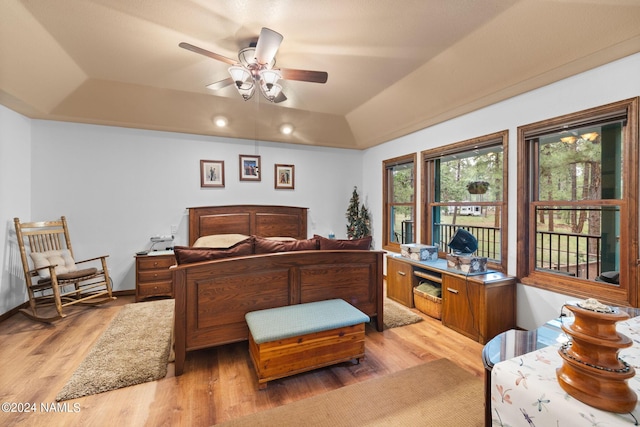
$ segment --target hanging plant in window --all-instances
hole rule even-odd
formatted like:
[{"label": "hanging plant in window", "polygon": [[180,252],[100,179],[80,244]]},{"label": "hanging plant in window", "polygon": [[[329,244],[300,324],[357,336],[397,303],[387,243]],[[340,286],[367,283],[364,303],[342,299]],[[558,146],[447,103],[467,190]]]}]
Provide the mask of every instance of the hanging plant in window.
[{"label": "hanging plant in window", "polygon": [[467,189],[470,194],[485,194],[487,191],[489,187],[489,183],[485,181],[472,181],[474,182],[469,182],[467,185]]}]

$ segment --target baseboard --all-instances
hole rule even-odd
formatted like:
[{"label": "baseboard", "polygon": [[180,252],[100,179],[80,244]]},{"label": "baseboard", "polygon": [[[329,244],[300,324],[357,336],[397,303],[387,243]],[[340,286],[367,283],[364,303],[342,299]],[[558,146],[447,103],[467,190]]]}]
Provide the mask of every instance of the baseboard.
[{"label": "baseboard", "polygon": [[135,296],[136,292],[135,289],[129,289],[131,290],[127,290],[113,291],[112,294],[117,297],[118,296]]},{"label": "baseboard", "polygon": [[[20,309],[29,307],[28,300],[20,305],[12,309],[7,312],[0,315],[0,323],[18,313]],[[127,290],[113,291],[112,294],[117,297],[120,296],[131,296],[131,295],[135,296],[135,289],[130,289],[132,290]]]},{"label": "baseboard", "polygon": [[18,313],[20,309],[29,307],[28,306],[28,301],[16,307],[1,315],[0,316],[0,323],[4,321],[14,315]]}]

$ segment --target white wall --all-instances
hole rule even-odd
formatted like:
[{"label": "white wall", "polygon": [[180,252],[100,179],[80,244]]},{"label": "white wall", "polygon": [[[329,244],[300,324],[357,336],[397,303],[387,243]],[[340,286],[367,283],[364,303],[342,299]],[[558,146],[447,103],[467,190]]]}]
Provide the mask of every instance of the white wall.
[{"label": "white wall", "polygon": [[[109,253],[109,266],[116,290],[135,289],[134,253],[149,247],[149,236],[170,234],[172,226],[178,226],[175,244],[187,244],[187,207],[232,204],[270,204],[309,207],[308,232],[326,235],[333,230],[338,238],[346,235],[346,212],[354,185],[362,188],[361,151],[229,139],[172,133],[27,119],[8,110],[3,110],[0,123],[11,129],[2,139],[2,220],[6,222],[18,215],[24,220],[44,220],[66,215],[76,258],[88,258]],[[200,188],[200,159],[225,161],[225,188]],[[7,268],[5,264],[0,290],[1,314],[25,301],[22,281],[14,290],[15,280],[7,280]],[[239,154],[261,155],[262,182],[239,182]],[[274,167],[275,163],[295,165],[295,190],[274,190]],[[24,159],[19,162],[14,161],[18,153]],[[5,245],[5,263],[9,255]],[[4,187],[11,190],[5,195]]]},{"label": "white wall", "polygon": [[22,277],[22,268],[17,250],[13,221],[13,217],[28,218],[30,212],[31,180],[31,129],[30,120],[0,105],[0,243],[0,253],[2,261],[0,275],[0,315],[26,301],[26,291]]},{"label": "white wall", "polygon": [[[515,276],[518,257],[516,252],[517,212],[516,208],[517,194],[517,127],[523,125],[640,95],[640,53],[539,89],[510,99],[466,115],[414,133],[368,150],[363,155],[363,192],[368,196],[373,217],[377,221],[382,217],[382,160],[453,143],[507,129],[509,130],[509,170],[508,273]],[[558,316],[561,306],[569,297],[518,284],[517,302],[518,326],[528,329],[536,328],[550,319]],[[378,222],[374,228],[374,239],[380,243],[382,237],[381,228]],[[417,217],[421,217],[419,201]],[[418,188],[418,198],[422,190]],[[420,228],[416,232],[420,237]]]}]

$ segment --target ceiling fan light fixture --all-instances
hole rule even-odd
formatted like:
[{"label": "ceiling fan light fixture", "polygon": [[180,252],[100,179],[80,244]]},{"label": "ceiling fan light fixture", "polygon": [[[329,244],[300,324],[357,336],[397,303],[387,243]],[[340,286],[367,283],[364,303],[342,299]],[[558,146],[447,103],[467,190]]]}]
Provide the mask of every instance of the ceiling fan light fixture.
[{"label": "ceiling fan light fixture", "polygon": [[264,83],[260,85],[261,91],[263,95],[268,101],[273,102],[274,102],[282,90],[282,86],[281,86],[277,84],[272,84],[271,87],[266,87],[268,86]]},{"label": "ceiling fan light fixture", "polygon": [[239,65],[236,65],[229,67],[228,71],[236,85],[237,88],[240,89],[249,88],[253,86],[253,79],[251,74],[249,70]]},{"label": "ceiling fan light fixture", "polygon": [[282,76],[280,70],[276,69],[263,69],[258,72],[261,79],[264,83],[269,90],[273,85],[277,83]]},{"label": "ceiling fan light fixture", "polygon": [[237,88],[238,91],[244,100],[246,101],[252,98],[255,92],[255,85],[252,84],[250,87],[244,88]]}]

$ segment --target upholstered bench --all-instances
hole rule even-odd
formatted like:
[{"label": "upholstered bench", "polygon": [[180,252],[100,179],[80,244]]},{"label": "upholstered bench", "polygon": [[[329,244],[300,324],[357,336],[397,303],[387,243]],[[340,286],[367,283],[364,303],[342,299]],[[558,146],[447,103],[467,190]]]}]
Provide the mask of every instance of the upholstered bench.
[{"label": "upholstered bench", "polygon": [[249,351],[257,374],[259,388],[266,388],[268,381],[330,365],[355,359],[358,364],[364,356],[364,345],[365,333],[364,323],[369,322],[369,317],[342,299],[334,299],[323,301],[293,305],[250,312],[245,316],[249,329]]}]

